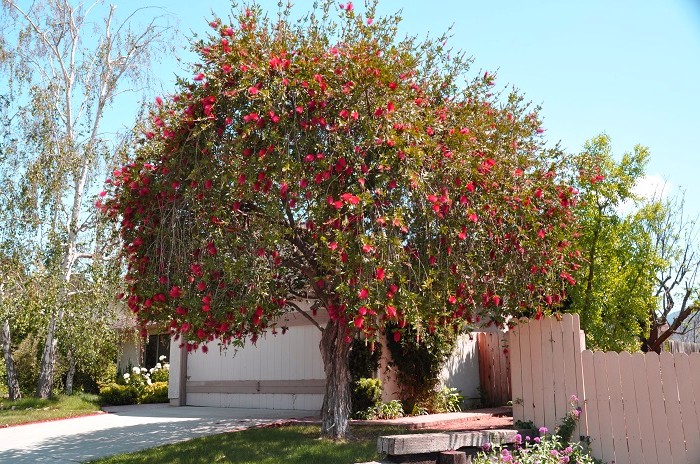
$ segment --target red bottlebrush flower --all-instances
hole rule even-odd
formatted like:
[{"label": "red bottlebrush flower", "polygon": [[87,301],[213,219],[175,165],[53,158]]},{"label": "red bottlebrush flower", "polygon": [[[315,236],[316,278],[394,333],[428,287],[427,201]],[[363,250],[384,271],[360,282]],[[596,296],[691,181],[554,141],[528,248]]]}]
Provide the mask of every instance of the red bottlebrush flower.
[{"label": "red bottlebrush flower", "polygon": [[207,353],[208,351],[208,346],[206,345],[202,345],[201,348],[203,353]]},{"label": "red bottlebrush flower", "polygon": [[197,289],[200,291],[202,291],[206,290],[207,287],[205,282],[204,281],[200,281],[197,285]]},{"label": "red bottlebrush flower", "polygon": [[401,333],[397,331],[393,333],[393,338],[396,343],[400,342],[401,338]]},{"label": "red bottlebrush flower", "polygon": [[189,312],[188,311],[186,308],[180,306],[175,309],[176,314],[184,316],[185,315]]},{"label": "red bottlebrush flower", "polygon": [[256,95],[259,91],[258,87],[252,86],[248,88],[248,93],[251,95]]},{"label": "red bottlebrush flower", "polygon": [[545,238],[546,234],[546,233],[543,229],[539,229],[538,233],[537,234],[540,239],[541,239]]},{"label": "red bottlebrush flower", "polygon": [[389,112],[393,112],[395,110],[395,106],[393,102],[389,101],[387,105],[387,111]]},{"label": "red bottlebrush flower", "polygon": [[366,315],[368,311],[366,307],[365,306],[361,306],[358,310],[358,314],[362,316]]},{"label": "red bottlebrush flower", "polygon": [[463,227],[461,231],[458,234],[458,238],[461,240],[465,240],[467,236],[466,229],[466,227]]},{"label": "red bottlebrush flower", "polygon": [[542,198],[543,194],[543,193],[542,189],[538,188],[537,188],[534,193],[535,197],[539,199]]},{"label": "red bottlebrush flower", "polygon": [[376,279],[381,281],[382,280],[385,278],[385,270],[382,268],[377,268],[375,272],[375,275]]},{"label": "red bottlebrush flower", "polygon": [[346,203],[348,203],[354,205],[358,204],[360,201],[359,197],[356,196],[350,193],[345,193],[341,195],[341,199]]},{"label": "red bottlebrush flower", "polygon": [[202,74],[201,72],[196,75],[195,74],[194,80],[196,81],[200,81],[204,80],[205,76],[203,72]]},{"label": "red bottlebrush flower", "polygon": [[478,222],[478,218],[477,214],[473,213],[472,212],[469,216],[469,219],[473,222],[475,223]]},{"label": "red bottlebrush flower", "polygon": [[170,291],[169,293],[172,298],[179,298],[182,296],[182,292],[180,288],[177,286],[173,286]]},{"label": "red bottlebrush flower", "polygon": [[363,288],[358,292],[358,296],[360,299],[364,299],[368,298],[369,294],[369,292],[367,288]]},{"label": "red bottlebrush flower", "polygon": [[155,99],[156,103],[158,106],[162,106],[163,102],[162,98],[159,96],[158,95]]},{"label": "red bottlebrush flower", "polygon": [[359,316],[354,319],[354,323],[355,327],[359,329],[362,328],[364,322],[364,318],[361,316]]},{"label": "red bottlebrush flower", "polygon": [[387,305],[385,309],[386,309],[386,313],[389,318],[395,318],[397,315],[397,311],[395,307],[391,305]]},{"label": "red bottlebrush flower", "polygon": [[374,247],[372,245],[368,244],[364,244],[362,248],[362,251],[366,253],[369,253],[373,251],[374,249]]},{"label": "red bottlebrush flower", "polygon": [[213,242],[209,242],[207,245],[207,249],[208,253],[212,256],[214,256],[217,254],[217,250]]},{"label": "red bottlebrush flower", "polygon": [[455,296],[454,295],[450,295],[448,298],[448,302],[451,304],[456,304],[457,300]]},{"label": "red bottlebrush flower", "polygon": [[237,183],[240,185],[242,185],[246,183],[246,175],[244,174],[240,174],[237,180]]},{"label": "red bottlebrush flower", "polygon": [[204,188],[207,190],[211,189],[213,185],[213,183],[211,179],[206,179],[204,183]]},{"label": "red bottlebrush flower", "polygon": [[328,244],[328,248],[333,251],[335,251],[338,247],[338,243],[334,241]]}]

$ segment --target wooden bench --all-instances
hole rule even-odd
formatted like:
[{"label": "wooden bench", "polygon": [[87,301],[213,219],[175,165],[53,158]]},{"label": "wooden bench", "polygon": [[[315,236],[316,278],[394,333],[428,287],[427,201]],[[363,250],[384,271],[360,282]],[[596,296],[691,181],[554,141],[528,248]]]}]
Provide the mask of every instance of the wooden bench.
[{"label": "wooden bench", "polygon": [[498,429],[477,431],[412,434],[382,436],[378,438],[377,449],[379,453],[387,455],[385,462],[398,463],[429,464],[467,464],[471,462],[471,457],[476,455],[487,444],[497,444],[506,446],[515,444],[515,436],[519,433],[521,437],[530,436],[538,436],[537,432],[532,430]]}]

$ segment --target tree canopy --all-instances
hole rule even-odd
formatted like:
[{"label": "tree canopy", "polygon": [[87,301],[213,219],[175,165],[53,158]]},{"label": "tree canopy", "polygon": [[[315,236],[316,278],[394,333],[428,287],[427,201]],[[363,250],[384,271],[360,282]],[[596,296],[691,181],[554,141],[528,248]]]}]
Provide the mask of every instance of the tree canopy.
[{"label": "tree canopy", "polygon": [[[562,178],[563,155],[556,149],[546,149],[537,113],[518,93],[494,93],[494,75],[487,72],[470,77],[468,58],[447,48],[444,37],[422,41],[397,36],[400,16],[376,17],[373,5],[360,15],[351,4],[328,3],[295,23],[286,9],[273,21],[256,6],[240,9],[229,22],[214,17],[209,34],[193,43],[199,59],[191,79],[181,79],[171,97],[157,98],[131,161],[113,171],[101,209],[120,224],[128,264],[126,302],[142,323],[165,322],[174,334],[184,335],[188,349],[206,348],[206,342],[238,343],[277,331],[277,317],[287,311],[299,311],[312,320],[317,313],[327,314],[329,322],[318,325],[328,386],[322,412],[324,434],[342,438],[346,432],[348,409],[347,343],[355,336],[373,340],[389,321],[397,324],[390,336],[399,341],[408,324],[420,333],[444,326],[460,327],[487,321],[503,323],[508,315],[539,315],[564,298],[566,285],[574,283],[575,254],[569,245],[576,192]],[[308,312],[298,302],[304,298],[315,302]]]}]

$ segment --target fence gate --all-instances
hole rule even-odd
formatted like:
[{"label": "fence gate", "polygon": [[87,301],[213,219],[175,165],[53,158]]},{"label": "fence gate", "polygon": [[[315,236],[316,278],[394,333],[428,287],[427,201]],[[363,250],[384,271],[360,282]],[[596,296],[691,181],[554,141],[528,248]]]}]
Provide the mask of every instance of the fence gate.
[{"label": "fence gate", "polygon": [[514,410],[514,420],[532,421],[537,427],[544,426],[553,431],[566,414],[571,395],[577,395],[583,408],[577,434],[590,437],[592,455],[605,462],[619,464],[693,464],[700,463],[700,353],[639,353],[593,352],[585,349],[584,338],[577,315],[566,314],[560,319],[550,318],[522,323],[510,333],[511,367]]}]

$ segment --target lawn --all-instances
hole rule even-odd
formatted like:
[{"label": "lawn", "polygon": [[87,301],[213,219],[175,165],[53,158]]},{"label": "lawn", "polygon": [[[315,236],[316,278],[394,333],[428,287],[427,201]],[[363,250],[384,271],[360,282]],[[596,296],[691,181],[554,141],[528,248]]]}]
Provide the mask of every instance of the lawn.
[{"label": "lawn", "polygon": [[59,395],[51,399],[44,400],[36,398],[26,398],[16,401],[12,401],[0,399],[0,427],[18,425],[28,423],[82,416],[96,412],[100,410],[97,394],[93,395],[81,393],[77,393],[71,396]]},{"label": "lawn", "polygon": [[91,462],[102,464],[129,464],[163,462],[174,464],[221,463],[254,464],[277,464],[281,463],[316,464],[348,464],[374,460],[380,457],[376,452],[377,437],[381,435],[408,433],[405,429],[385,426],[358,426],[351,431],[352,438],[342,442],[336,442],[319,438],[320,428],[316,426],[288,426],[276,428],[261,428],[204,437],[129,454],[119,455]]}]

